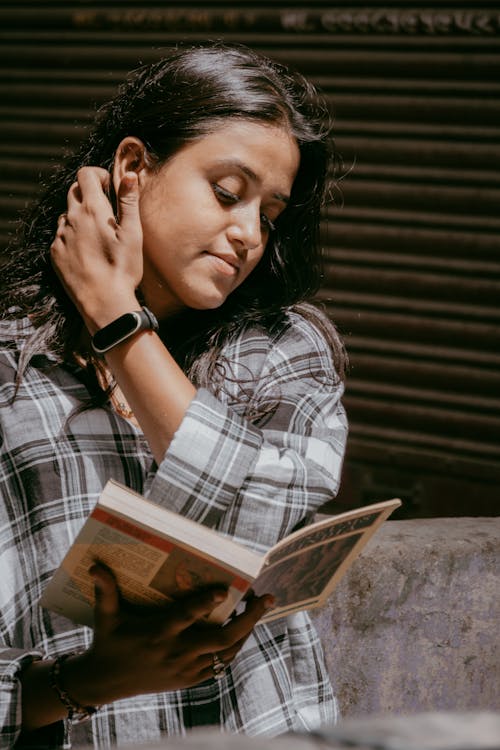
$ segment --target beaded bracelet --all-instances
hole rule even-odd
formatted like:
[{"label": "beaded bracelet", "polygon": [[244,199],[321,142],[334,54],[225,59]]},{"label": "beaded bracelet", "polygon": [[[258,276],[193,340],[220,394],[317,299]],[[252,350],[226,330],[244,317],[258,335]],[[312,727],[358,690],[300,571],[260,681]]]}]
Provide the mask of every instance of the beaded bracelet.
[{"label": "beaded bracelet", "polygon": [[99,710],[99,707],[89,706],[83,706],[73,699],[64,688],[61,683],[61,669],[65,660],[74,655],[73,653],[58,656],[50,667],[49,678],[50,685],[57,695],[60,701],[68,711],[68,718],[75,723],[79,723],[88,719]]}]

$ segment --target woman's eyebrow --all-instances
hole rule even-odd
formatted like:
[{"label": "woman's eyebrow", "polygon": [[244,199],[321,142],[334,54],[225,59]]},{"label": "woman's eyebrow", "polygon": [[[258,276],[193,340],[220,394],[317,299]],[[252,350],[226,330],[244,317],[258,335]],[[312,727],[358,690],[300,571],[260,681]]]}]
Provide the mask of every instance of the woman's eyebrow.
[{"label": "woman's eyebrow", "polygon": [[[258,185],[262,185],[262,179],[245,163],[238,159],[226,159],[217,162],[218,167],[219,166],[230,168],[235,168],[242,172],[250,179]],[[273,193],[273,197],[286,205],[289,203],[290,197],[282,193],[279,192]]]}]

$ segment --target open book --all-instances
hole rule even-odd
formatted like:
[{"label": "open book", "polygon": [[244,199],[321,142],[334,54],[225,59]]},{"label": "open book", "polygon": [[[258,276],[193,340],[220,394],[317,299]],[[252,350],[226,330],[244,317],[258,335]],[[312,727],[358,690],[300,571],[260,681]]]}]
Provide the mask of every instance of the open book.
[{"label": "open book", "polygon": [[268,621],[300,610],[313,608],[323,603],[345,571],[383,521],[402,503],[398,500],[389,500],[330,517],[300,529],[282,540],[262,556],[217,532],[159,506],[111,479],[106,485],[96,505],[42,596],[41,605],[82,624],[92,626],[94,598],[93,583],[88,571],[94,561],[100,561],[113,571],[123,597],[130,602],[146,606],[161,605],[189,591],[206,585],[221,584],[228,588],[228,598],[211,613],[209,620],[224,623],[250,588],[258,595],[270,593],[276,597],[276,606],[264,615],[263,620]]}]

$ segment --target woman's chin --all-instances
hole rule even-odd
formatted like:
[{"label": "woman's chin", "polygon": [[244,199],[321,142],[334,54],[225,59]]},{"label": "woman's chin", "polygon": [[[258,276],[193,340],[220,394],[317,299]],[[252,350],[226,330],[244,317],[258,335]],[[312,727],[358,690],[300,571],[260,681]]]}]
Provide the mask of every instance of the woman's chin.
[{"label": "woman's chin", "polygon": [[187,306],[193,309],[200,310],[213,310],[219,308],[226,300],[228,296],[227,294],[213,293],[206,293],[204,294],[193,295],[191,300],[187,301]]}]

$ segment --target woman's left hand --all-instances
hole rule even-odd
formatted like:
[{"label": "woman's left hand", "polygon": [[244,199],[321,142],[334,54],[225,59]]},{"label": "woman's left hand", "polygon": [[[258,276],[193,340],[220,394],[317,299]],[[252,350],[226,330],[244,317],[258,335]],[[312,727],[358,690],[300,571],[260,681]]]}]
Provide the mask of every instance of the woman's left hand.
[{"label": "woman's left hand", "polygon": [[134,172],[127,172],[122,179],[117,193],[118,213],[117,222],[106,194],[109,187],[110,174],[100,167],[83,167],[78,171],[77,178],[68,192],[67,211],[59,217],[56,235],[50,249],[52,263],[68,294],[82,316],[91,334],[123,313],[137,308],[138,304],[135,291],[141,282],[143,271],[142,246],[142,230],[139,212],[138,178]]}]

